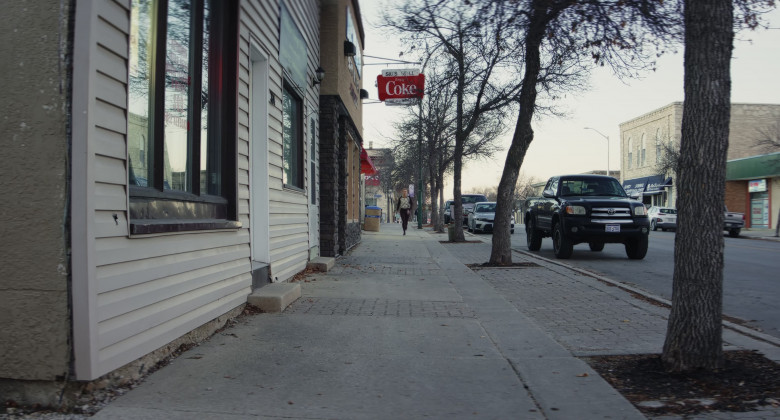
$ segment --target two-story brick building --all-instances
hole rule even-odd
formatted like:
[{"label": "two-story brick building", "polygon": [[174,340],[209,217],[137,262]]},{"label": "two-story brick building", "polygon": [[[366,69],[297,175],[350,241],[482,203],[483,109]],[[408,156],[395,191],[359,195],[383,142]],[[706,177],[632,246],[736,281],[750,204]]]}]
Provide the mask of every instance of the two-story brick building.
[{"label": "two-story brick building", "polygon": [[[729,210],[746,213],[746,227],[774,227],[777,223],[773,214],[780,208],[780,165],[773,165],[778,159],[777,154],[780,150],[774,150],[761,141],[775,134],[775,141],[779,140],[777,130],[780,125],[780,104],[753,104],[733,103],[731,107],[730,130],[727,169],[726,204]],[[680,143],[683,107],[683,102],[675,102],[620,124],[622,157],[621,162],[622,183],[627,192],[640,194],[645,204],[675,207],[677,192],[674,174],[661,173],[658,166],[666,144],[678,149]]]},{"label": "two-story brick building", "polygon": [[362,100],[368,97],[368,92],[362,89],[363,71],[363,51],[365,36],[358,2],[354,0],[322,0],[322,25],[320,31],[322,42],[321,64],[328,76],[322,83],[320,101],[319,164],[321,168],[319,182],[320,214],[321,218],[320,233],[320,252],[322,256],[333,257],[342,255],[361,240],[361,221],[363,216],[361,170],[362,130]]}]

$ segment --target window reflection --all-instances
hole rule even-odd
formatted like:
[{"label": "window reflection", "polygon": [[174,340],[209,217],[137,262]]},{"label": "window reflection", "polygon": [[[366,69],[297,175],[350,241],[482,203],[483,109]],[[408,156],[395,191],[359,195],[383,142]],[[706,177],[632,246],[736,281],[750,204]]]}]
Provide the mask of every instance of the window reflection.
[{"label": "window reflection", "polygon": [[283,184],[303,188],[303,183],[301,173],[302,157],[301,142],[302,135],[301,128],[301,100],[291,92],[288,86],[285,86],[283,90]]},{"label": "window reflection", "polygon": [[187,144],[189,129],[188,106],[189,102],[190,68],[190,38],[191,2],[184,0],[169,0],[167,24],[166,59],[165,68],[165,94],[164,129],[165,133],[164,148],[165,157],[164,166],[164,178],[173,190],[191,191],[191,187],[187,185],[190,178],[187,162]]},{"label": "window reflection", "polygon": [[[212,171],[207,170],[208,154],[208,119],[209,93],[209,79],[208,75],[210,55],[209,54],[209,40],[212,32],[211,23],[211,6],[210,1],[205,1],[204,5],[202,50],[201,71],[202,75],[201,84],[201,98],[200,119],[201,127],[200,150],[200,189],[201,193],[218,194],[214,187],[210,189],[209,184],[215,187],[217,183],[216,174]],[[210,171],[214,179],[209,180],[207,175]]]},{"label": "window reflection", "polygon": [[151,176],[147,162],[152,160],[145,154],[153,149],[146,142],[151,138],[149,125],[150,105],[149,99],[151,67],[150,52],[152,50],[150,37],[152,0],[139,0],[132,3],[130,34],[129,83],[129,101],[128,146],[129,168],[129,184],[146,187]]}]

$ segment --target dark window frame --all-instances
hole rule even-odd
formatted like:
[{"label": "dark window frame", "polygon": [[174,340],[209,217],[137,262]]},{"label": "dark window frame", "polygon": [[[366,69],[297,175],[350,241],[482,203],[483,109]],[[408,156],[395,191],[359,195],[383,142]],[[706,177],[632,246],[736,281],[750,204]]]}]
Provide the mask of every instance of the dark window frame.
[{"label": "dark window frame", "polygon": [[208,173],[215,174],[218,180],[215,186],[206,185],[209,191],[200,191],[200,163],[201,117],[191,114],[202,106],[203,11],[206,0],[194,0],[190,49],[190,94],[188,100],[190,122],[187,157],[190,175],[186,181],[190,186],[191,192],[178,191],[165,188],[164,171],[164,151],[165,79],[168,0],[156,0],[149,35],[153,49],[149,55],[151,72],[149,93],[150,105],[148,151],[153,171],[146,187],[129,184],[129,202],[130,234],[142,234],[239,228],[237,199],[238,195],[237,177],[238,53],[238,2],[210,2],[212,24],[209,42],[209,93],[212,97],[208,98],[208,140],[209,160],[206,164]]},{"label": "dark window frame", "polygon": [[[298,111],[296,121],[294,121],[296,128],[295,132],[298,136],[293,140],[297,145],[297,149],[298,153],[294,156],[291,155],[292,159],[291,163],[295,163],[295,174],[300,181],[300,185],[283,182],[283,187],[292,190],[299,192],[305,192],[305,150],[306,146],[304,128],[304,115],[305,111],[304,100],[304,96],[292,81],[288,80],[285,76],[283,86],[282,111],[284,120],[284,95],[288,94],[292,96],[298,106]],[[282,131],[282,163],[283,179],[285,178],[284,159],[286,143],[287,140],[285,136],[283,126]]]}]

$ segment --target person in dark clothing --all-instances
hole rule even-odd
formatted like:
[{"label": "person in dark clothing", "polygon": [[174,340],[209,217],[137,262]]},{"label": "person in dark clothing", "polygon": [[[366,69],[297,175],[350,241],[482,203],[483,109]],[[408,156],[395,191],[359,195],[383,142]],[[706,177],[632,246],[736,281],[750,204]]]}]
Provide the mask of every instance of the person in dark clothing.
[{"label": "person in dark clothing", "polygon": [[402,221],[403,235],[405,235],[407,230],[408,222],[411,212],[412,203],[411,199],[408,195],[408,189],[403,189],[400,196],[396,202],[396,211],[399,212]]}]

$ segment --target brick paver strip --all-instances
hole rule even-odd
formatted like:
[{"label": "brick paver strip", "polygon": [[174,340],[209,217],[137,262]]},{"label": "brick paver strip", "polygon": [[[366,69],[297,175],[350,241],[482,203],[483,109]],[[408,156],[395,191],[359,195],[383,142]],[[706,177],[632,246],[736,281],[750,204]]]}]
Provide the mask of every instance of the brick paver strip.
[{"label": "brick paver strip", "polygon": [[329,298],[315,297],[307,297],[298,300],[286,309],[285,313],[290,314],[336,315],[359,316],[417,317],[426,318],[475,318],[474,312],[467,304],[460,302],[409,300],[370,299]]}]

